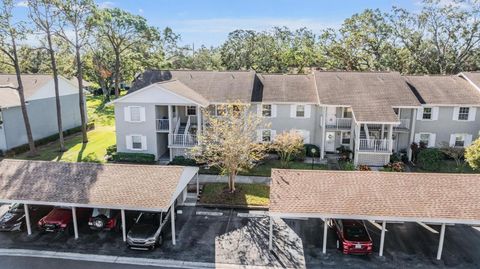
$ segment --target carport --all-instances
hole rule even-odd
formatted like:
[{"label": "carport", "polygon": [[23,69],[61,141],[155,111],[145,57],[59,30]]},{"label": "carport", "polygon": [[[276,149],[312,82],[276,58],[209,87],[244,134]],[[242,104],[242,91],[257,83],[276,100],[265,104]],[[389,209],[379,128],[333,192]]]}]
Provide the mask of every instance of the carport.
[{"label": "carport", "polygon": [[28,205],[42,205],[70,207],[72,211],[74,233],[77,240],[78,236],[78,225],[76,215],[76,208],[103,208],[120,210],[121,214],[123,241],[126,241],[125,210],[157,212],[167,212],[170,208],[172,225],[172,243],[176,245],[175,234],[175,202],[181,204],[185,201],[187,193],[187,186],[191,181],[196,180],[198,194],[198,168],[192,167],[148,165],[112,164],[80,163],[72,163],[16,160],[6,159],[0,162],[0,203],[24,203],[27,231],[29,235],[32,233]]},{"label": "carport", "polygon": [[469,225],[480,225],[480,175],[471,174],[403,173],[384,172],[348,171],[325,171],[289,170],[273,169],[272,176],[269,212],[270,218],[269,241],[269,249],[273,250],[273,218],[321,218],[324,222],[322,251],[326,254],[326,239],[328,229],[326,223],[328,219],[354,219],[370,221],[381,230],[379,255],[383,257],[383,251],[387,222],[415,222],[433,232],[437,232],[428,225],[440,225],[437,259],[441,259],[445,234],[446,225],[464,224]]}]

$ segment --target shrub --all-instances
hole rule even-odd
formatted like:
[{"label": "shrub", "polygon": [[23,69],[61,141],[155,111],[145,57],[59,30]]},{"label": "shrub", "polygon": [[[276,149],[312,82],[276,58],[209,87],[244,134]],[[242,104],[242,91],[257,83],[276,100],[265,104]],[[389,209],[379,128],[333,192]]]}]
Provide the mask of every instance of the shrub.
[{"label": "shrub", "polygon": [[343,161],[350,161],[350,155],[352,152],[348,147],[341,145],[343,146],[338,147],[337,150],[338,151],[340,156],[339,159]]},{"label": "shrub", "polygon": [[384,167],[383,171],[403,172],[405,171],[405,164],[402,162],[398,161],[396,162],[392,162],[388,164],[385,166]]},{"label": "shrub", "polygon": [[112,145],[106,148],[106,154],[107,156],[111,156],[115,153],[117,152],[117,145]]},{"label": "shrub", "polygon": [[[319,147],[313,144],[304,144],[304,146],[305,152],[307,157],[320,157],[320,151]],[[312,154],[312,149],[315,149],[315,154]]]},{"label": "shrub", "polygon": [[99,159],[98,158],[94,152],[91,153],[81,159],[81,162],[97,163],[101,163],[103,162]]},{"label": "shrub", "polygon": [[141,164],[151,164],[155,163],[155,155],[151,154],[143,153],[133,153],[117,152],[112,154],[112,160],[116,162],[138,163]]},{"label": "shrub", "polygon": [[283,132],[275,137],[275,139],[271,145],[271,147],[275,149],[280,158],[282,168],[287,168],[289,164],[292,160],[299,160],[304,159],[306,154],[304,149],[303,138],[298,132],[294,131],[290,131],[286,132]]},{"label": "shrub", "polygon": [[372,169],[367,165],[359,165],[358,168],[358,170],[363,171],[371,171]]},{"label": "shrub", "polygon": [[417,164],[423,169],[429,171],[434,171],[439,169],[441,162],[441,161],[443,157],[441,151],[435,148],[428,148],[422,150],[418,153],[417,160]]},{"label": "shrub", "polygon": [[340,168],[343,170],[349,171],[353,171],[357,169],[356,168],[353,162],[349,161],[345,161],[347,162],[341,162],[340,164]]},{"label": "shrub", "polygon": [[186,158],[183,156],[177,156],[173,158],[173,160],[168,164],[171,165],[189,166],[196,166],[197,164],[197,163],[194,159]]},{"label": "shrub", "polygon": [[480,139],[476,139],[471,145],[466,148],[465,155],[465,159],[472,169],[476,170],[480,170]]}]

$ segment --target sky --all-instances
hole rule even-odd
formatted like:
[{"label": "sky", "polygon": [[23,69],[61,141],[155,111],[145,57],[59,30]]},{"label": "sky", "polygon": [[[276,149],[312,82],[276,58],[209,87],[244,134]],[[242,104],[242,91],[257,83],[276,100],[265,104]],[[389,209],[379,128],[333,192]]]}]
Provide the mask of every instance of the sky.
[{"label": "sky", "polygon": [[[228,33],[237,29],[268,30],[275,26],[286,26],[292,29],[306,27],[318,33],[323,29],[330,27],[336,28],[347,18],[368,8],[378,8],[384,11],[389,11],[392,6],[403,7],[412,10],[418,8],[420,0],[279,0],[183,0],[179,1],[171,0],[112,0],[108,1],[96,0],[99,6],[105,8],[117,7],[145,17],[150,25],[162,28],[169,27],[182,36],[181,44],[195,44],[195,48],[201,45],[212,46],[220,45],[227,37]],[[15,11],[15,15],[20,18],[25,17],[28,10],[24,1],[18,1]]]}]

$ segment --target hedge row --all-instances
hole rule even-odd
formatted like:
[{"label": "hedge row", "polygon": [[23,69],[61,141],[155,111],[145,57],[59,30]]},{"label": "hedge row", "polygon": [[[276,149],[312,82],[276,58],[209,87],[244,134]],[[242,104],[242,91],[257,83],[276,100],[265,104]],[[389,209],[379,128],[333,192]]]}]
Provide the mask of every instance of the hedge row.
[{"label": "hedge row", "polygon": [[155,155],[153,154],[141,153],[132,153],[120,152],[116,152],[111,154],[111,161],[118,162],[134,163],[143,164],[154,164],[155,162]]},{"label": "hedge row", "polygon": [[[9,157],[10,157],[29,151],[29,147],[28,142],[27,144],[21,145],[13,148],[9,150],[4,153],[0,151],[0,156],[3,155]],[[52,135],[35,141],[35,145],[38,146],[44,145],[58,140],[59,138],[59,133]],[[74,128],[66,130],[63,133],[65,137],[73,134],[81,132],[81,126],[79,126]],[[94,122],[90,122],[88,123],[87,124],[87,131],[92,130],[96,127],[95,126]]]}]

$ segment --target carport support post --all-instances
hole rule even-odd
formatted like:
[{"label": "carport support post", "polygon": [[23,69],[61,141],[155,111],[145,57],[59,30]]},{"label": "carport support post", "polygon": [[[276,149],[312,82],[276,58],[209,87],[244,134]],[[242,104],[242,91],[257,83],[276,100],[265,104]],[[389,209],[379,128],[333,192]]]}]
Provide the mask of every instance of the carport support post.
[{"label": "carport support post", "polygon": [[440,237],[438,249],[437,256],[437,260],[440,260],[442,255],[444,241],[445,231],[446,226],[444,222],[441,227]]},{"label": "carport support post", "polygon": [[384,243],[386,227],[386,221],[383,221],[382,224],[381,237],[380,241],[379,256],[383,256]]},{"label": "carport support post", "polygon": [[199,175],[197,171],[196,176],[196,188],[197,200],[199,197]]},{"label": "carport support post", "polygon": [[74,230],[75,239],[78,239],[79,235],[78,237],[78,226],[76,212],[76,208],[74,207],[72,207],[72,215]]},{"label": "carport support post", "polygon": [[175,227],[175,209],[174,204],[172,204],[170,212],[171,214],[171,224],[172,232],[171,230],[172,236],[172,244],[175,245],[176,245]]},{"label": "carport support post", "polygon": [[121,213],[122,229],[123,241],[126,242],[126,227],[125,214],[125,210],[123,209],[121,209]]},{"label": "carport support post", "polygon": [[25,217],[26,221],[27,231],[28,235],[31,235],[32,234],[31,227],[31,223],[30,218],[28,205],[26,204],[24,204]]},{"label": "carport support post", "polygon": [[326,218],[324,218],[324,227],[323,240],[322,253],[325,254],[326,254],[326,250],[327,240],[328,227],[327,223],[328,219]]},{"label": "carport support post", "polygon": [[269,219],[269,251],[272,251],[273,247],[273,220],[271,216]]}]

